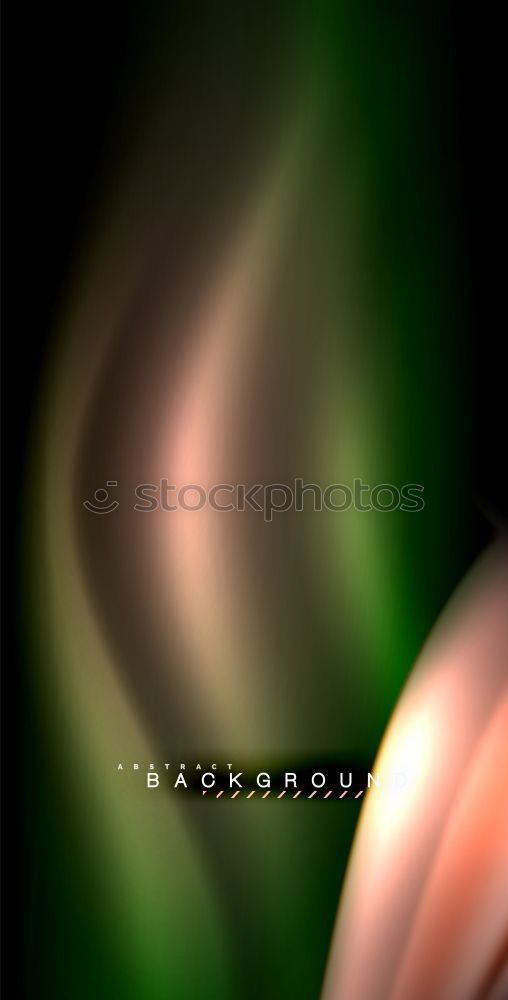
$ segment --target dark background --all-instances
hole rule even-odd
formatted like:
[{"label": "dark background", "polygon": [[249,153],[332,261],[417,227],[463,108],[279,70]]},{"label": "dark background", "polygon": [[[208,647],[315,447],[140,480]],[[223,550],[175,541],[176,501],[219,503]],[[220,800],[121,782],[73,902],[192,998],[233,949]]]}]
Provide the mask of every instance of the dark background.
[{"label": "dark background", "polygon": [[[143,11],[133,3],[88,4],[81,9],[59,2],[14,4],[12,0],[3,6],[3,167],[5,423],[7,460],[12,459],[16,474],[11,474],[6,499],[16,511],[26,437],[36,396],[40,370],[59,297],[72,263],[81,223],[94,187],[97,170],[134,38],[143,30]],[[448,3],[445,44],[449,55],[449,93],[442,97],[448,109],[451,170],[459,188],[457,234],[461,249],[467,308],[464,347],[469,362],[474,440],[464,441],[474,449],[474,498],[500,514],[508,514],[506,496],[499,481],[504,467],[504,290],[502,276],[504,240],[501,146],[504,131],[500,64],[495,55],[502,36],[500,23],[458,3]],[[174,3],[175,33],[185,15]],[[200,20],[202,4],[192,4],[190,14]]]},{"label": "dark background", "polygon": [[[22,831],[26,818],[18,767],[25,742],[24,733],[31,732],[30,756],[36,765],[36,733],[30,721],[30,703],[23,686],[23,623],[17,600],[18,516],[26,491],[37,487],[24,479],[27,440],[37,398],[40,373],[59,298],[71,266],[83,217],[87,210],[115,103],[134,37],[143,29],[144,5],[129,3],[18,3],[8,0],[3,12],[3,384],[4,488],[3,492],[4,556],[8,586],[4,615],[5,654],[3,662],[4,886],[7,902],[4,913],[5,959],[20,961],[20,923],[31,868],[24,851]],[[500,162],[505,118],[500,85],[502,32],[499,15],[467,5],[447,4],[444,21],[449,62],[450,92],[443,96],[449,121],[450,168],[458,187],[456,231],[461,250],[466,320],[463,342],[469,374],[471,429],[464,427],[464,444],[474,459],[471,492],[471,559],[487,540],[491,531],[486,514],[499,522],[508,518],[508,505],[502,477],[506,466],[506,407],[504,251],[504,163]],[[182,17],[201,19],[203,5],[175,6],[175,31]]]}]

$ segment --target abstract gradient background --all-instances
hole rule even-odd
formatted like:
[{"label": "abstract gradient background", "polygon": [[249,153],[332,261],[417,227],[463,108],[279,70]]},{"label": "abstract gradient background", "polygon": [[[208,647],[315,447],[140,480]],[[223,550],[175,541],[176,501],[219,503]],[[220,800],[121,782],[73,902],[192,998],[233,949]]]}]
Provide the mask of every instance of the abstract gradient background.
[{"label": "abstract gradient background", "polygon": [[[508,554],[502,522],[476,489],[468,280],[464,263],[454,20],[445,4],[238,3],[151,3],[108,14],[103,54],[111,49],[111,81],[97,148],[83,164],[87,194],[69,242],[68,262],[54,298],[30,407],[17,545],[20,649],[18,682],[23,876],[17,901],[20,969],[14,997],[140,1000],[314,1000],[502,1000],[508,996],[508,745]],[[426,502],[422,511],[286,511],[267,522],[257,511],[135,511],[131,499],[139,483],[290,483],[299,477],[310,483],[422,483]],[[117,772],[118,762],[215,761],[265,770],[391,768],[410,774],[410,790],[372,790],[362,798],[210,798],[147,790],[143,773]],[[71,138],[79,134],[84,107],[98,108],[93,54],[68,15],[61,29],[69,67],[78,46],[82,104],[61,114],[59,146],[40,152],[62,177],[67,113]],[[97,517],[82,505],[110,481],[117,510]],[[53,185],[57,221],[69,194]],[[101,34],[100,11],[83,38]],[[53,94],[57,107],[67,83],[62,76]]]}]

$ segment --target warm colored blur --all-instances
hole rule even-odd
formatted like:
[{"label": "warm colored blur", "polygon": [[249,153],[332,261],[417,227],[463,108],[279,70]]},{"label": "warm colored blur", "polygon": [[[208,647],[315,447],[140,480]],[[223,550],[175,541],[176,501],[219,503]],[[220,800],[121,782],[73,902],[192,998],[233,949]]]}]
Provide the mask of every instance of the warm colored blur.
[{"label": "warm colored blur", "polygon": [[324,1000],[360,997],[364,1000],[465,1000],[486,996],[499,974],[508,941],[508,801],[506,772],[508,757],[508,545],[503,539],[487,553],[457,593],[424,649],[384,737],[375,767],[380,775],[405,774],[408,786],[371,792],[365,802],[347,875],[323,996]]},{"label": "warm colored blur", "polygon": [[[453,178],[444,166],[446,122],[441,96],[447,88],[443,25],[431,10],[392,16],[375,4],[367,20],[357,5],[305,3],[206,5],[139,5],[139,28],[96,190],[63,300],[34,429],[34,443],[26,524],[30,659],[27,680],[36,708],[39,796],[33,822],[33,924],[41,934],[26,933],[43,997],[203,1000],[249,998],[307,1000],[319,996],[339,894],[360,804],[350,801],[213,801],[147,793],[141,775],[117,772],[117,762],[246,759],[287,766],[327,760],[371,766],[397,697],[436,618],[472,558],[467,536],[468,474],[464,441],[460,279],[453,222]],[[354,978],[359,948],[375,949],[364,965],[383,983],[400,953],[399,922],[412,908],[411,884],[423,877],[462,758],[495,698],[494,680],[481,663],[483,701],[474,702],[462,680],[463,654],[456,649],[424,700],[414,700],[399,752],[418,763],[430,782],[430,762],[446,756],[421,829],[401,851],[396,831],[420,812],[412,790],[394,806],[389,829],[371,799],[356,851],[384,894],[394,875],[375,860],[393,850],[407,877],[407,897],[374,903],[387,908],[382,934],[361,889],[349,890],[351,962],[339,975]],[[421,483],[427,504],[422,512],[280,513],[268,524],[255,512],[135,512],[132,491],[140,483],[291,483],[297,476],[315,483]],[[429,913],[421,909],[421,925],[400,975],[400,991],[422,959]],[[109,480],[119,509],[99,517],[82,507]],[[444,961],[438,951],[427,975],[438,975]],[[452,851],[462,813],[442,849]],[[495,729],[482,751],[489,760],[497,740]],[[479,611],[474,611],[469,628],[483,632]],[[474,768],[462,790],[465,810]],[[340,1000],[368,1000],[345,992]]]}]

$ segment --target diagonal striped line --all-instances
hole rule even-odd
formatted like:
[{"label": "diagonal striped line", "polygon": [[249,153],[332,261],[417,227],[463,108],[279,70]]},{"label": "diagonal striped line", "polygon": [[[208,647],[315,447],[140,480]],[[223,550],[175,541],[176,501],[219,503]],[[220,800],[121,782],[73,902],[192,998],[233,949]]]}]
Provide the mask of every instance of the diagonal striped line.
[{"label": "diagonal striped line", "polygon": [[343,798],[348,794],[348,790],[345,791],[338,797],[342,799]]},{"label": "diagonal striped line", "polygon": [[313,798],[316,794],[316,790],[314,790],[308,797],[309,799]]},{"label": "diagonal striped line", "polygon": [[255,795],[255,790],[253,790],[245,797],[248,799]]},{"label": "diagonal striped line", "polygon": [[279,799],[280,799],[286,794],[286,790],[284,790],[276,797]]},{"label": "diagonal striped line", "polygon": [[301,794],[301,790],[298,790],[293,797],[293,799],[294,799],[298,798]]},{"label": "diagonal striped line", "polygon": [[364,790],[362,789],[355,795],[355,799],[357,799],[362,795]]},{"label": "diagonal striped line", "polygon": [[261,797],[264,799],[270,795],[270,790],[269,790]]},{"label": "diagonal striped line", "polygon": [[331,795],[333,790],[330,790],[325,794],[324,799],[326,799]]},{"label": "diagonal striped line", "polygon": [[221,797],[223,794],[223,790],[222,790],[218,792],[216,796],[217,799]]},{"label": "diagonal striped line", "polygon": [[231,799],[237,798],[235,797],[238,796],[240,792],[240,790],[237,790],[231,795]]}]

